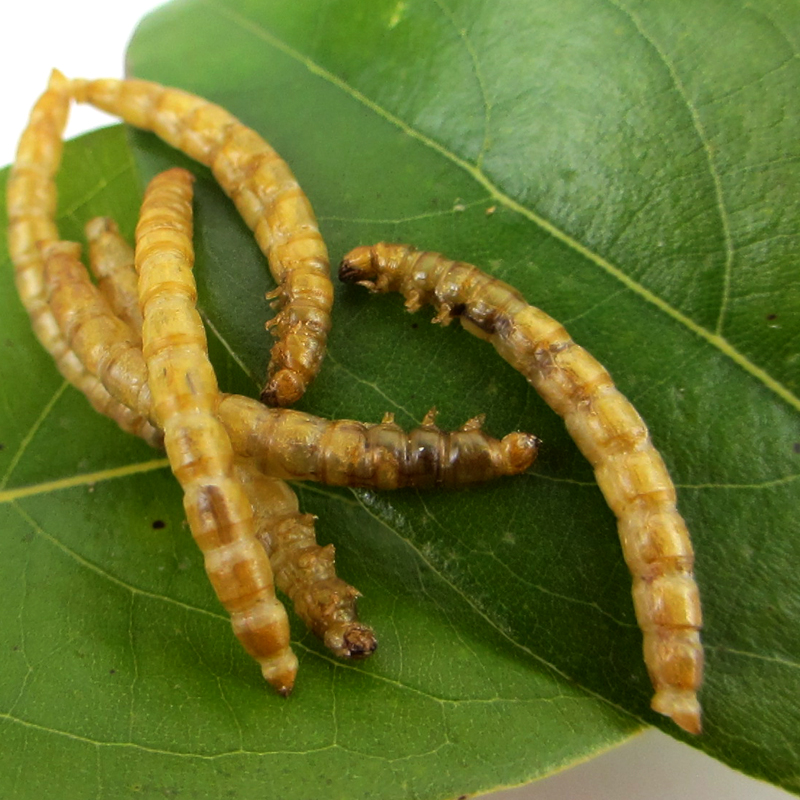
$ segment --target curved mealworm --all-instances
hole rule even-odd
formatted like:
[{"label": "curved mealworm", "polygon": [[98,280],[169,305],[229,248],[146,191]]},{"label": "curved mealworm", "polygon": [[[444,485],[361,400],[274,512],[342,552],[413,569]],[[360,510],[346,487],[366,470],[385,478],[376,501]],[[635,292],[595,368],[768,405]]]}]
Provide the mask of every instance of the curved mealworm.
[{"label": "curved mealworm", "polygon": [[155,133],[163,140],[211,169],[222,189],[230,196],[264,253],[278,288],[267,295],[280,305],[279,313],[266,324],[279,337],[272,349],[267,386],[262,390],[262,400],[271,405],[289,406],[298,400],[318,371],[324,355],[333,297],[328,255],[312,209],[286,162],[253,130],[249,128],[224,109],[190,93],[141,80],[76,80],[71,81],[71,93],[78,102],[89,102],[135,126]]},{"label": "curved mealworm", "polygon": [[[350,420],[328,420],[294,410],[268,408],[254,400],[237,395],[221,395],[216,412],[230,437],[235,453],[255,459],[265,474],[283,479],[316,481],[331,485],[370,487],[378,489],[452,487],[491,480],[501,476],[521,473],[530,467],[538,452],[539,440],[531,434],[515,432],[498,441],[481,431],[481,417],[468,421],[459,431],[445,432],[435,427],[433,409],[419,427],[405,433],[388,414],[380,424],[372,425]],[[78,246],[66,244],[58,250],[53,248],[45,271],[48,294],[55,317],[79,357],[102,381],[114,397],[155,422],[147,382],[147,369],[138,343],[139,335],[119,319],[71,250]],[[117,264],[115,273],[107,278],[112,282],[132,266]],[[125,294],[109,288],[118,303],[131,301]]]},{"label": "curved mealworm", "polygon": [[[136,279],[135,267],[127,259],[127,246],[107,219],[98,219],[96,229],[101,239],[111,233],[112,239],[93,253],[95,273],[107,275],[109,282],[104,293],[90,282],[87,271],[78,259],[79,245],[61,241],[47,246],[45,258],[45,279],[52,310],[69,342],[84,363],[122,401],[150,415],[151,403],[146,367],[141,350],[141,328],[135,317],[130,321],[137,329],[117,318],[116,312],[131,317],[129,305],[135,299],[124,289],[130,284],[128,272]],[[338,657],[365,658],[375,650],[376,642],[373,630],[357,620],[356,601],[360,593],[335,575],[333,546],[319,547],[316,542],[312,515],[300,515],[295,494],[284,482],[261,475],[251,460],[236,457],[234,464],[235,476],[246,492],[254,514],[255,534],[269,557],[277,587],[292,599],[297,615]],[[281,409],[266,409],[254,400],[250,402],[269,413],[294,415],[298,412]],[[231,397],[229,405],[236,419],[236,398]],[[245,419],[251,410],[245,405]]]},{"label": "curved mealworm", "polygon": [[505,475],[517,474],[526,470],[537,456],[539,440],[530,434],[513,432],[500,441],[486,435],[480,428],[482,417],[469,420],[459,431],[443,432],[434,425],[435,409],[428,413],[420,426],[407,433],[388,414],[380,424],[371,425],[351,420],[327,420],[299,412],[265,408],[256,402],[237,396],[225,396],[219,405],[218,413],[230,435],[235,451],[241,455],[254,458],[262,472],[270,476],[294,480],[312,480],[331,485],[385,489],[451,487],[486,481]]},{"label": "curved mealworm", "polygon": [[41,246],[44,270],[45,292],[50,308],[67,343],[88,371],[99,379],[101,383],[117,401],[135,412],[153,420],[151,396],[146,365],[142,356],[139,337],[135,336],[131,328],[116,316],[101,293],[91,282],[85,267],[80,260],[80,244],[58,241]]},{"label": "curved mealworm", "polygon": [[134,250],[120,234],[117,224],[109,217],[98,217],[89,221],[84,228],[89,247],[89,266],[97,281],[98,288],[108,301],[113,312],[128,325],[139,341],[141,337],[142,317],[138,302],[138,281],[134,264]]},{"label": "curved mealworm", "polygon": [[252,460],[238,457],[235,462],[236,475],[250,498],[254,514],[257,537],[269,555],[278,588],[291,598],[296,612],[310,630],[314,632],[334,654],[342,658],[361,659],[370,656],[378,645],[372,629],[358,620],[356,602],[360,592],[337,577],[335,569],[335,551],[333,545],[322,547],[316,543],[313,515],[299,513],[296,495],[284,481],[265,476]]},{"label": "curved mealworm", "polygon": [[218,397],[216,377],[208,359],[205,332],[195,306],[196,288],[192,272],[193,252],[191,241],[193,176],[177,167],[155,177],[147,187],[136,231],[135,263],[139,278],[139,296],[143,319],[142,340],[155,416],[164,432],[164,442],[172,470],[184,490],[184,506],[193,535],[204,556],[206,571],[219,599],[230,614],[234,632],[247,651],[259,662],[265,679],[285,696],[292,690],[298,662],[289,645],[290,633],[285,609],[275,595],[272,571],[267,554],[256,539],[251,505],[233,470],[233,452],[229,438],[214,413]]},{"label": "curved mealworm", "polygon": [[702,682],[703,652],[699,634],[702,624],[699,592],[693,575],[694,553],[686,526],[676,507],[676,492],[662,459],[651,442],[646,425],[628,400],[616,389],[608,372],[584,349],[574,343],[560,323],[526,302],[517,290],[470,265],[404,245],[380,244],[353,249],[343,260],[339,274],[342,281],[359,283],[376,292],[397,291],[404,295],[409,312],[429,303],[438,310],[434,321],[447,324],[457,316],[468,331],[491,342],[500,355],[523,374],[549,406],[564,419],[571,436],[592,465],[600,489],[617,518],[624,557],[633,576],[633,598],[638,622],[644,636],[644,657],[655,691],[651,708],[672,718],[678,725],[694,735],[701,731],[701,711],[696,693]]},{"label": "curved mealworm", "polygon": [[15,269],[15,281],[20,298],[30,317],[35,334],[46,350],[52,355],[61,374],[85,395],[96,410],[114,420],[123,430],[136,434],[155,446],[161,441],[160,433],[143,418],[115,400],[106,390],[100,381],[87,370],[66,342],[49,307],[44,288],[43,263],[40,246],[59,241],[59,233],[55,221],[57,198],[55,179],[61,161],[63,132],[68,115],[70,99],[68,79],[54,69],[46,90],[35,103],[27,126],[20,139],[15,160],[10,172],[7,186],[8,238],[10,255]]}]

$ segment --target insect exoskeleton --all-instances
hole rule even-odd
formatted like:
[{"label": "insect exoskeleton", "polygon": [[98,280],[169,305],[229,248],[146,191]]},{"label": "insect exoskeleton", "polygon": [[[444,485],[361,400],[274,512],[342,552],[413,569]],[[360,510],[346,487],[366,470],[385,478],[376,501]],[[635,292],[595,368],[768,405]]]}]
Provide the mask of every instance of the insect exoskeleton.
[{"label": "insect exoskeleton", "polygon": [[[237,395],[220,395],[216,409],[237,453],[255,459],[265,474],[283,479],[320,481],[327,484],[391,489],[407,487],[455,487],[520,473],[529,468],[538,453],[539,441],[534,435],[520,432],[508,434],[501,441],[489,436],[481,429],[482,417],[473,418],[457,431],[440,431],[435,424],[435,410],[431,410],[420,426],[406,433],[388,414],[380,424],[368,424],[352,420],[329,420],[289,409],[269,408],[255,400]],[[158,424],[152,407],[147,368],[140,348],[141,331],[122,322],[115,314],[130,318],[129,296],[106,285],[106,293],[90,282],[87,271],[77,259],[77,245],[62,243],[53,249],[45,274],[48,297],[56,319],[81,360],[99,377],[113,396]],[[121,271],[134,269],[128,264],[107,277],[113,284]],[[107,297],[117,305],[113,310]],[[95,273],[102,268],[93,263]]]},{"label": "insect exoskeleton", "polygon": [[164,442],[172,469],[184,491],[184,505],[192,533],[204,556],[207,573],[219,598],[230,614],[235,633],[247,651],[260,663],[263,675],[281,694],[289,694],[294,683],[298,662],[289,645],[289,626],[285,610],[275,595],[273,577],[268,556],[255,537],[253,514],[247,495],[235,475],[230,439],[214,413],[219,398],[216,377],[209,361],[204,328],[195,307],[196,289],[193,273],[192,224],[192,175],[183,169],[172,169],[153,178],[146,191],[136,232],[135,262],[139,278],[139,296],[143,319],[142,342],[155,416],[164,432]]},{"label": "insect exoskeleton", "polygon": [[230,196],[266,256],[278,288],[267,296],[275,299],[280,311],[266,324],[279,339],[272,349],[268,380],[261,397],[269,405],[287,406],[299,399],[319,369],[324,355],[333,298],[329,259],[312,208],[287,164],[255,131],[242,124],[226,110],[195,95],[147,81],[102,79],[93,81],[73,80],[69,87],[75,100],[89,103],[118,116],[134,126],[156,133],[161,139],[210,168],[223,190]]},{"label": "insect exoskeleton", "polygon": [[336,656],[349,659],[364,659],[375,651],[378,644],[373,630],[358,619],[356,602],[360,592],[337,577],[335,569],[335,551],[333,545],[317,545],[313,515],[299,513],[296,495],[284,481],[265,476],[253,460],[239,457],[235,461],[236,475],[250,498],[254,513],[257,537],[269,555],[278,588],[291,598],[296,613]]},{"label": "insect exoskeleton", "polygon": [[61,374],[86,395],[94,408],[114,420],[125,430],[140,436],[152,443],[157,443],[161,436],[146,420],[112,398],[100,381],[87,370],[72,350],[62,334],[49,306],[44,285],[42,249],[58,241],[59,234],[55,221],[57,198],[55,178],[61,163],[62,135],[68,117],[70,97],[68,80],[57,71],[53,71],[47,88],[34,105],[28,124],[20,139],[15,160],[9,175],[7,187],[8,234],[9,250],[15,270],[15,281],[20,298],[30,317],[35,334],[46,350],[52,355]]},{"label": "insect exoskeleton", "polygon": [[702,682],[703,652],[699,634],[702,624],[699,594],[693,575],[694,553],[686,526],[676,507],[676,492],[664,464],[651,442],[646,425],[628,400],[616,389],[608,372],[584,349],[573,342],[561,324],[527,302],[517,290],[470,265],[430,252],[421,252],[407,245],[381,244],[353,249],[343,260],[339,273],[341,280],[357,283],[377,292],[397,291],[403,294],[410,312],[430,303],[437,311],[434,321],[446,324],[456,317],[469,332],[492,343],[500,355],[522,373],[550,407],[563,417],[573,439],[593,466],[598,484],[617,519],[624,557],[633,575],[633,597],[638,622],[644,634],[644,659],[656,691],[651,704],[653,709],[672,718],[680,726],[695,735],[701,731],[701,711],[696,693]]},{"label": "insect exoskeleton", "polygon": [[134,250],[120,233],[116,222],[108,217],[98,217],[89,221],[84,228],[89,248],[89,266],[97,282],[97,287],[106,298],[112,310],[130,329],[140,343],[142,322],[141,313],[138,302],[138,282],[134,264]]},{"label": "insect exoskeleton", "polygon": [[521,473],[530,467],[538,453],[539,439],[528,433],[511,433],[499,441],[480,430],[481,418],[470,420],[459,431],[443,432],[434,425],[435,409],[428,413],[420,426],[406,433],[388,413],[381,423],[372,425],[352,420],[328,420],[299,412],[267,409],[257,403],[237,396],[223,398],[218,411],[229,432],[236,452],[255,459],[264,474],[286,479],[318,481],[330,485],[387,489],[405,488],[456,487]]}]

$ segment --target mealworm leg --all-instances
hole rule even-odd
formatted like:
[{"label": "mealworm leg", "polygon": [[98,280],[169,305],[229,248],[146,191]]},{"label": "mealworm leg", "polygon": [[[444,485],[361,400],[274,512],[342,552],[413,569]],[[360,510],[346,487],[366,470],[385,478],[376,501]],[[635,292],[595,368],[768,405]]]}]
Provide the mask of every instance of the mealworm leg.
[{"label": "mealworm leg", "polygon": [[136,434],[156,446],[160,440],[160,434],[143,418],[115,400],[106,390],[100,381],[87,370],[66,342],[51,312],[45,295],[42,258],[39,246],[58,241],[59,235],[55,220],[57,197],[55,178],[61,162],[63,132],[68,115],[70,102],[69,83],[61,73],[53,71],[47,88],[33,107],[28,124],[20,139],[15,160],[7,182],[8,239],[10,256],[15,268],[15,282],[21,300],[29,315],[37,338],[54,359],[61,374],[85,395],[96,410],[112,419],[124,430]]},{"label": "mealworm leg", "polygon": [[233,451],[228,435],[214,414],[218,398],[216,376],[208,359],[204,328],[195,307],[196,288],[192,271],[192,175],[184,170],[172,169],[153,178],[146,191],[136,231],[135,263],[139,278],[139,299],[143,318],[142,343],[155,415],[164,433],[164,442],[172,469],[184,491],[184,506],[192,533],[204,556],[207,573],[218,597],[230,614],[235,633],[247,651],[260,663],[263,675],[283,696],[291,693],[297,669],[297,659],[290,647],[290,630],[285,610],[275,595],[273,576],[268,557],[256,539],[252,510],[246,494],[234,474]]},{"label": "mealworm leg", "polygon": [[321,547],[316,542],[313,516],[299,513],[296,495],[284,481],[264,476],[251,459],[237,458],[235,464],[236,474],[250,498],[254,513],[257,535],[269,555],[278,588],[292,599],[296,613],[336,656],[345,658],[359,659],[369,657],[378,645],[372,629],[358,620],[355,602],[361,593],[337,577],[335,569],[334,549],[332,545]]},{"label": "mealworm leg", "polygon": [[230,196],[248,226],[252,229],[278,286],[277,295],[281,309],[269,326],[275,325],[278,342],[272,347],[268,381],[262,393],[262,400],[271,405],[287,406],[296,402],[319,370],[324,355],[333,299],[328,255],[312,209],[289,167],[257,133],[241,123],[227,111],[195,95],[146,81],[108,79],[89,81],[78,79],[68,85],[73,97],[116,115],[132,125],[155,133],[165,141],[211,169],[222,189]]},{"label": "mealworm leg", "polygon": [[703,652],[699,634],[702,625],[699,592],[693,576],[694,553],[686,526],[677,510],[675,488],[639,414],[614,385],[608,372],[585,350],[573,342],[561,324],[527,302],[517,290],[463,262],[453,262],[436,253],[420,252],[407,245],[381,244],[353,249],[342,261],[340,279],[366,286],[374,291],[400,291],[413,305],[430,304],[441,314],[457,316],[468,331],[491,342],[501,356],[522,373],[551,408],[564,418],[568,431],[593,466],[598,484],[617,519],[624,556],[633,576],[633,598],[638,622],[644,636],[644,659],[656,691],[651,704],[653,709],[672,718],[678,725],[694,735],[701,732],[701,711],[696,693],[702,682]]}]

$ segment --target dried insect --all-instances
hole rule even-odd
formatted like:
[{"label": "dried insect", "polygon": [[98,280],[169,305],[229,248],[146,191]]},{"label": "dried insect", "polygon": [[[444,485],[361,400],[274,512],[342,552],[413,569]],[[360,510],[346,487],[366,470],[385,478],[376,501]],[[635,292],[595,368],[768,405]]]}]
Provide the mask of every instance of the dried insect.
[{"label": "dried insect", "polygon": [[195,306],[196,288],[192,272],[193,252],[191,241],[193,179],[190,173],[177,168],[158,175],[147,187],[136,231],[135,261],[139,279],[139,296],[143,319],[142,340],[155,416],[164,432],[164,442],[172,469],[184,491],[184,506],[192,533],[205,558],[206,570],[219,599],[230,613],[234,631],[246,650],[260,663],[264,677],[284,696],[292,690],[298,661],[290,647],[288,618],[274,591],[273,576],[268,557],[256,539],[251,505],[233,470],[233,452],[229,438],[214,413],[218,398],[216,377],[208,359],[205,332]]},{"label": "dried insect", "polygon": [[[436,427],[434,409],[426,416],[421,426],[406,433],[387,415],[381,424],[371,425],[351,420],[328,420],[289,409],[270,409],[254,400],[237,395],[220,395],[217,413],[231,439],[235,453],[256,459],[263,474],[285,479],[318,481],[326,484],[391,489],[408,487],[459,486],[519,473],[529,468],[538,453],[538,438],[528,433],[511,433],[499,441],[481,431],[482,418],[471,419],[459,431],[443,432]],[[118,308],[113,310],[101,292],[90,281],[87,271],[77,259],[76,245],[65,244],[51,249],[45,274],[49,301],[58,322],[78,356],[117,399],[156,422],[151,405],[146,368],[139,343],[141,334],[122,322],[114,312],[130,317],[129,296],[108,285],[106,294],[115,298]],[[133,267],[119,264],[108,280],[112,284]]]},{"label": "dried insect", "polygon": [[356,601],[361,593],[337,577],[335,570],[335,551],[333,545],[322,547],[316,543],[313,515],[299,513],[296,495],[284,481],[265,476],[252,460],[238,457],[235,462],[236,475],[248,494],[254,513],[257,537],[269,555],[278,588],[291,598],[298,615],[335,655],[345,658],[360,659],[368,656],[377,648],[377,641],[371,628],[359,621],[356,611]]},{"label": "dried insect", "polygon": [[551,408],[564,418],[568,431],[592,465],[600,488],[617,518],[624,556],[633,576],[633,597],[638,623],[644,634],[644,659],[656,692],[651,703],[653,709],[672,718],[681,727],[695,735],[701,731],[701,711],[696,693],[702,681],[703,653],[699,633],[702,623],[698,589],[693,576],[694,555],[686,525],[677,510],[675,488],[640,416],[614,385],[608,372],[584,349],[574,343],[561,324],[526,302],[517,290],[468,264],[451,261],[436,253],[418,251],[407,245],[381,244],[353,249],[343,260],[339,273],[341,280],[357,283],[377,292],[399,291],[405,296],[407,309],[412,312],[429,303],[438,310],[434,321],[447,324],[456,316],[469,332],[492,343],[500,355],[522,373]]},{"label": "dried insect", "polygon": [[139,341],[141,337],[142,317],[138,302],[138,281],[134,265],[134,250],[120,234],[119,229],[114,220],[108,217],[98,217],[89,221],[84,228],[89,247],[89,266],[97,281],[98,288],[108,301],[115,314],[128,325]]},{"label": "dried insect", "polygon": [[55,178],[61,162],[62,138],[70,104],[69,81],[57,71],[53,71],[47,88],[34,105],[29,122],[21,137],[7,184],[8,240],[18,293],[30,317],[34,331],[42,345],[53,357],[61,374],[85,394],[94,408],[114,420],[125,430],[140,436],[155,446],[160,440],[160,433],[143,418],[112,398],[99,380],[88,371],[67,344],[50,310],[44,289],[43,264],[40,246],[55,242],[59,239],[55,218],[57,196]]},{"label": "dried insect", "polygon": [[125,120],[129,124],[152,131],[169,144],[209,167],[224,191],[230,196],[248,226],[252,229],[279,287],[267,296],[276,299],[281,311],[267,323],[279,339],[272,349],[268,380],[261,399],[271,405],[287,406],[297,401],[318,371],[324,355],[333,298],[329,260],[312,208],[286,163],[256,132],[245,126],[224,109],[194,95],[146,81],[105,79],[96,81],[72,80],[70,90],[77,102],[88,102]]},{"label": "dried insect", "polygon": [[[319,547],[316,543],[312,516],[299,514],[295,495],[286,483],[260,475],[251,459],[236,458],[234,465],[236,478],[246,491],[254,513],[256,537],[269,555],[277,587],[292,599],[296,612],[337,656],[349,658],[362,658],[371,654],[377,645],[372,629],[358,621],[356,610],[358,591],[335,576],[333,545]],[[134,266],[125,259],[114,265],[117,256],[129,249],[120,239],[91,253],[105,263],[93,264],[94,273],[108,273],[105,294],[91,283],[87,272],[78,259],[80,246],[66,242],[48,244],[45,259],[45,278],[49,301],[60,326],[84,362],[121,400],[149,414],[151,404],[146,368],[141,349],[141,327],[134,316],[131,321],[136,331],[116,317],[115,311],[131,316],[130,302],[139,300],[113,284],[129,285],[129,273],[136,277]],[[255,401],[249,401],[265,412],[280,415],[297,415],[291,410],[265,408]],[[117,239],[116,226],[102,218],[102,237],[110,233]],[[112,309],[104,294],[114,301],[117,309]],[[228,404],[236,417],[236,401]],[[245,403],[245,419],[250,417]]]},{"label": "dried insect", "polygon": [[225,424],[237,453],[254,458],[262,472],[270,476],[295,480],[314,480],[330,485],[392,489],[408,487],[459,486],[522,472],[530,466],[537,455],[539,442],[533,435],[513,432],[500,441],[486,435],[480,428],[482,417],[469,420],[459,431],[442,432],[435,425],[435,408],[427,414],[421,426],[405,433],[389,413],[380,424],[370,425],[351,420],[328,420],[284,409],[268,409],[255,402],[236,396],[226,396],[219,405],[218,413]]}]

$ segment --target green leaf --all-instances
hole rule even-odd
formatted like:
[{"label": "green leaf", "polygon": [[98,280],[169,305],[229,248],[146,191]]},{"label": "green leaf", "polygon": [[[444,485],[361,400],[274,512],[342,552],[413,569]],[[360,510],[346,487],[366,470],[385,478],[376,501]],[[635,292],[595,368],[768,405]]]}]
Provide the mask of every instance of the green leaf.
[{"label": "green leaf", "polygon": [[[749,773],[800,792],[798,529],[800,283],[797,277],[797,50],[800,10],[791,3],[615,2],[276,2],[183,0],[146,17],[127,54],[133,74],[189,89],[224,105],[262,133],[290,163],[316,209],[334,262],[354,245],[381,240],[407,241],[473,262],[517,286],[605,364],[645,418],[678,486],[680,504],[696,543],[708,658],[704,736],[688,742]],[[300,489],[301,507],[319,516],[319,538],[336,542],[340,572],[363,591],[362,612],[381,634],[379,653],[363,666],[336,663],[293,621],[301,668],[296,692],[288,702],[272,696],[229,632],[182,519],[180,493],[159,455],[117,431],[61,380],[30,332],[5,266],[0,306],[4,353],[0,366],[1,575],[6,587],[0,630],[0,782],[12,797],[39,797],[57,772],[63,797],[106,796],[442,798],[520,782],[552,771],[625,739],[645,720],[675,735],[674,725],[647,710],[650,693],[613,518],[561,422],[490,348],[453,326],[443,331],[403,312],[400,300],[338,286],[329,356],[301,406],[317,414],[377,420],[386,409],[410,426],[435,402],[449,428],[484,410],[491,433],[530,428],[546,442],[534,471],[523,477],[461,492],[346,492],[311,486]],[[197,167],[198,279],[221,383],[252,395],[265,369],[268,273],[250,235],[204,169]],[[91,214],[112,213],[132,232],[142,180],[182,158],[150,136],[110,130],[69,146],[62,172],[59,219],[64,238],[76,238]]]}]

